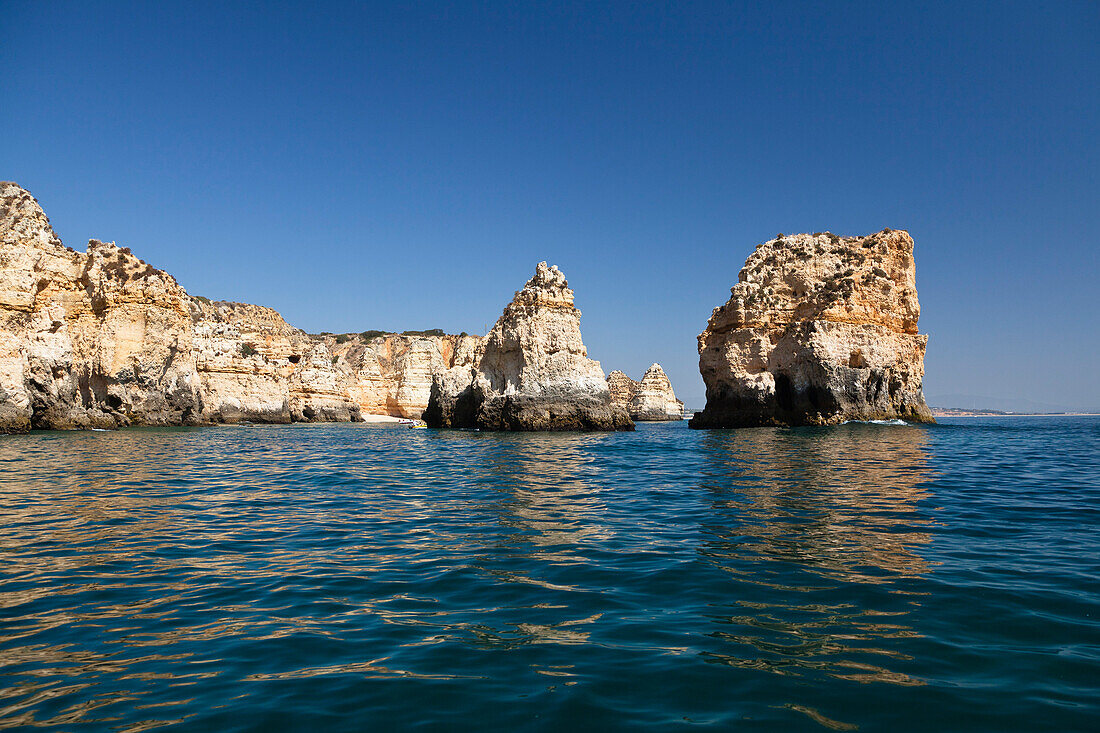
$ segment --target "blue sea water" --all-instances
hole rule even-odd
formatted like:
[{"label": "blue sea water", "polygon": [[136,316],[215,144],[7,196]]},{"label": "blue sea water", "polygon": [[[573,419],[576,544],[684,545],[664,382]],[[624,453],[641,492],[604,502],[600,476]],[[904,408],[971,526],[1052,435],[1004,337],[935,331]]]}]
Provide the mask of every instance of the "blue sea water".
[{"label": "blue sea water", "polygon": [[1070,731],[1100,729],[1100,418],[951,419],[933,426],[850,424],[832,428],[693,432],[680,423],[640,425],[636,433],[523,435],[419,430],[362,424],[158,429],[0,437],[0,727],[135,731],[163,727],[189,731],[542,730]]}]

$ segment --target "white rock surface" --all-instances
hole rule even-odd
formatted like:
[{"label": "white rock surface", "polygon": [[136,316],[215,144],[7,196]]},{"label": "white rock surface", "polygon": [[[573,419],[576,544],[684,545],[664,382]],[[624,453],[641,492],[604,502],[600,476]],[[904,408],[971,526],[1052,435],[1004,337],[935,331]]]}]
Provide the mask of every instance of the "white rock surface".
[{"label": "white rock surface", "polygon": [[633,421],[672,421],[684,419],[684,403],[676,398],[670,381],[660,364],[655,363],[646,370],[641,381],[636,382],[620,371],[613,371],[608,377],[608,385],[613,402],[624,407]]}]

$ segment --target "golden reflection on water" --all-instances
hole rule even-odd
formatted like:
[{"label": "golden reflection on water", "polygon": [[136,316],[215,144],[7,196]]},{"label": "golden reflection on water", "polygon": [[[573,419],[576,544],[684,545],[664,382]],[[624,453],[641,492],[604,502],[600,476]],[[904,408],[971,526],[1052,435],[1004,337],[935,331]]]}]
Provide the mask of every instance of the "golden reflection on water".
[{"label": "golden reflection on water", "polygon": [[[590,449],[593,437],[585,435],[561,434],[557,435],[524,436],[525,442],[517,445],[514,439],[503,438],[486,459],[481,480],[486,487],[500,494],[499,515],[501,524],[518,530],[507,541],[533,545],[532,551],[545,560],[567,562],[575,560],[571,552],[589,542],[606,538],[609,530],[597,520],[606,507],[603,495],[585,476],[596,469],[596,458]],[[558,548],[547,553],[544,548]]]},{"label": "golden reflection on water", "polygon": [[[924,484],[931,477],[924,429],[898,426],[878,430],[862,425],[821,430],[751,430],[709,433],[704,454],[709,459],[702,487],[708,491],[717,520],[698,552],[736,579],[740,596],[714,608],[712,637],[728,643],[729,652],[704,652],[710,662],[784,675],[823,674],[849,681],[921,686],[922,680],[888,669],[889,660],[910,660],[909,655],[896,651],[897,641],[918,636],[905,619],[921,601],[912,581],[931,572],[931,565],[916,550],[931,541],[930,521],[917,512],[917,503],[930,498]],[[768,592],[751,593],[754,584]]]},{"label": "golden reflection on water", "polygon": [[[566,593],[580,591],[578,587],[537,577],[528,571],[505,567],[496,553],[504,552],[513,560],[537,560],[540,568],[582,564],[585,547],[609,538],[611,531],[599,520],[606,507],[602,493],[587,477],[599,468],[590,447],[603,437],[573,433],[521,436],[479,435],[479,440],[489,447],[481,464],[471,469],[479,484],[500,498],[492,505],[498,524],[514,531],[501,536],[473,560],[472,565],[497,582],[533,586],[540,589]],[[531,610],[563,609],[562,618],[555,622],[511,621],[499,626],[482,625],[465,628],[482,647],[513,648],[527,644],[581,645],[590,642],[591,626],[601,620],[602,612],[573,619],[569,607],[534,603]],[[522,612],[524,606],[514,606],[509,610]]]},{"label": "golden reflection on water", "polygon": [[[710,437],[712,460],[705,487],[715,493],[713,505],[717,512],[735,518],[734,527],[724,535],[748,535],[753,541],[735,543],[739,552],[752,550],[772,559],[806,564],[839,580],[854,582],[893,582],[900,576],[926,574],[929,565],[912,550],[929,542],[928,521],[913,516],[917,502],[929,497],[922,484],[929,478],[924,429],[894,427],[867,435],[860,425],[845,431],[843,427],[809,435],[792,431],[750,430]],[[722,532],[709,546],[722,548]]]},{"label": "golden reflection on water", "polygon": [[[919,428],[851,426],[824,430],[750,430],[689,435],[688,466],[660,466],[683,478],[634,491],[632,508],[615,515],[618,503],[645,478],[645,466],[616,467],[601,451],[615,436],[450,434],[449,455],[422,433],[392,432],[395,454],[368,444],[357,457],[317,442],[305,448],[277,430],[278,441],[241,441],[231,432],[119,433],[0,443],[0,467],[25,459],[16,449],[35,451],[36,471],[23,481],[0,480],[0,518],[22,534],[0,533],[3,568],[0,609],[30,608],[4,625],[0,670],[20,669],[21,682],[0,690],[0,725],[88,723],[101,707],[131,700],[144,710],[186,706],[197,684],[227,674],[223,666],[195,669],[205,650],[232,642],[276,643],[293,637],[340,645],[363,629],[382,626],[387,652],[336,661],[318,658],[249,672],[230,681],[260,682],[353,674],[364,678],[467,679],[460,653],[453,664],[418,670],[414,662],[435,648],[504,652],[530,646],[557,652],[529,665],[540,676],[575,678],[587,652],[617,648],[599,632],[627,628],[641,636],[620,647],[786,676],[818,675],[862,683],[923,684],[895,668],[907,659],[898,642],[917,635],[906,619],[921,598],[911,583],[933,570],[918,550],[930,541],[929,521],[917,511],[929,473],[925,431]],[[648,598],[651,608],[625,610],[608,601],[605,562],[621,561],[628,598]],[[670,579],[668,599],[648,585],[663,567],[692,561],[705,568]],[[109,640],[92,650],[70,636],[63,644],[40,641],[73,630]],[[82,700],[43,720],[33,718],[45,700],[66,697]],[[848,727],[796,699],[789,707],[827,727]],[[180,686],[180,696],[148,701],[142,682]],[[127,680],[124,690],[92,695],[97,679]],[[695,616],[696,623],[673,639],[659,626]],[[426,441],[427,454],[409,453],[413,440]],[[628,556],[652,553],[652,568]],[[493,599],[466,594],[472,586]]]},{"label": "golden reflection on water", "polygon": [[[235,490],[210,491],[202,484],[211,471],[212,455],[197,450],[185,431],[130,431],[117,433],[44,436],[36,443],[0,441],[0,466],[33,458],[35,471],[0,482],[0,517],[6,526],[35,527],[35,552],[24,546],[25,539],[0,532],[0,553],[5,559],[0,610],[48,601],[54,608],[5,618],[0,656],[0,669],[20,668],[28,680],[0,690],[0,699],[14,698],[0,707],[0,726],[47,726],[115,722],[118,718],[92,715],[99,708],[141,699],[151,688],[99,694],[41,720],[34,710],[49,700],[96,690],[96,681],[105,677],[184,688],[224,674],[224,670],[192,671],[185,666],[197,653],[143,654],[144,649],[203,649],[202,645],[234,637],[269,639],[305,632],[320,635],[333,633],[320,619],[269,616],[261,605],[224,604],[183,621],[179,609],[196,606],[195,591],[233,577],[243,584],[252,579],[283,576],[316,560],[314,553],[269,547],[267,570],[257,564],[254,552],[228,550],[223,541],[242,525],[231,504],[248,502],[260,507],[283,487],[250,485],[248,477],[263,475],[276,457],[266,450],[233,456],[221,486],[238,486]],[[18,643],[53,633],[77,637],[75,644]],[[118,729],[137,730],[180,722],[185,717],[151,720]],[[79,637],[107,637],[111,640],[96,650],[79,648]],[[150,710],[188,704],[188,697],[134,706]],[[262,507],[246,528],[251,532],[265,525]],[[194,498],[179,488],[189,484],[197,488]],[[105,600],[115,594],[132,596],[122,602]],[[140,625],[142,621],[158,621],[157,630]],[[82,680],[76,684],[57,685],[58,679]],[[119,490],[121,483],[143,490]],[[219,523],[219,514],[236,523]],[[171,552],[185,547],[177,559]]]}]

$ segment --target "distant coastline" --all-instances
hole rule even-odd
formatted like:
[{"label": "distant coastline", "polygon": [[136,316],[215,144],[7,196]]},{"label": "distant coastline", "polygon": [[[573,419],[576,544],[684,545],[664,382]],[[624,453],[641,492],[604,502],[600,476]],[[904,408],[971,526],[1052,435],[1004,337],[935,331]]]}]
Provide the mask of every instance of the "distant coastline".
[{"label": "distant coastline", "polygon": [[[1100,412],[1075,411],[1047,412],[1016,412],[987,409],[943,408],[931,407],[932,415],[937,418],[956,417],[1067,417],[1090,416],[1100,416]],[[696,412],[702,411],[687,409],[684,415],[684,419],[689,419]]]},{"label": "distant coastline", "polygon": [[987,409],[943,408],[931,407],[933,417],[1054,417],[1087,416],[1100,416],[1099,412],[1016,412]]}]

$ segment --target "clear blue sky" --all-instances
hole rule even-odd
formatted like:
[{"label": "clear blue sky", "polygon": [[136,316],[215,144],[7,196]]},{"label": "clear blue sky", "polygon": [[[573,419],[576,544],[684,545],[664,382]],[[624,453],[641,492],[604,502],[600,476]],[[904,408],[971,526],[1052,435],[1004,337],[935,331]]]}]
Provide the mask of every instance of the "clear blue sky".
[{"label": "clear blue sky", "polygon": [[274,4],[75,2],[37,3],[0,1],[0,179],[16,180],[38,197],[65,243],[81,248],[90,237],[115,241],[176,276],[192,294],[271,305],[306,331],[439,328],[482,333],[542,259],[561,266],[576,291],[586,345],[607,371],[620,368],[637,378],[651,361],[661,361],[690,407],[704,404],[694,341],[756,244],[781,232],[869,233],[887,227],[908,229],[916,239],[922,330],[930,334],[925,392],[1100,409],[1100,333],[1097,238],[1100,227],[1100,15],[1099,3],[574,3]]}]

